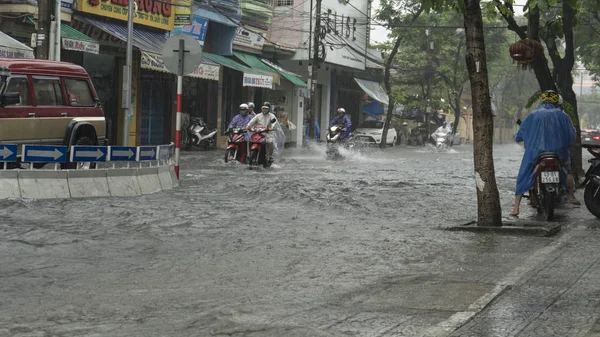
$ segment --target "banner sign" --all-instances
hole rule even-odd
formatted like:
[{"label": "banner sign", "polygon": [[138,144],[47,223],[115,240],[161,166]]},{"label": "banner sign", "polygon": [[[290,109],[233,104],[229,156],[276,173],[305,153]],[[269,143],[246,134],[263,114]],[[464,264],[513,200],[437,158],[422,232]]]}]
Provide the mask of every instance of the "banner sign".
[{"label": "banner sign", "polygon": [[86,52],[95,54],[99,54],[100,45],[97,43],[86,41],[77,40],[68,38],[62,38],[62,47],[67,50]]},{"label": "banner sign", "polygon": [[192,0],[175,0],[173,4],[176,4],[175,8],[175,12],[174,25],[190,25],[192,22]]},{"label": "banner sign", "polygon": [[34,55],[32,50],[18,49],[5,46],[0,46],[0,58],[14,58],[29,59],[33,59]]},{"label": "banner sign", "polygon": [[265,42],[265,38],[263,37],[267,35],[268,28],[249,24],[244,22],[243,24],[238,27],[236,34],[233,41],[233,49],[245,51],[253,53],[261,53]]},{"label": "banner sign", "polygon": [[273,78],[270,76],[259,75],[244,73],[243,78],[243,86],[248,86],[266,88],[272,89],[273,85]]},{"label": "banner sign", "polygon": [[[174,28],[174,6],[170,5],[170,0],[145,0],[143,1],[136,1],[137,7],[134,17],[134,22],[140,24],[170,31]],[[116,19],[126,21],[128,20],[128,0],[78,0],[77,5],[77,10],[83,12],[92,14]]]},{"label": "banner sign", "polygon": [[[157,54],[142,51],[141,68],[170,73],[170,72],[166,67],[163,62],[162,56]],[[201,63],[194,71],[186,76],[218,81],[219,79],[219,71],[220,67],[217,65],[212,65]]]},{"label": "banner sign", "polygon": [[176,26],[172,31],[171,36],[179,34],[185,34],[193,36],[200,44],[203,48],[207,32],[209,20],[195,15],[192,18],[192,23],[189,25],[180,26]]}]

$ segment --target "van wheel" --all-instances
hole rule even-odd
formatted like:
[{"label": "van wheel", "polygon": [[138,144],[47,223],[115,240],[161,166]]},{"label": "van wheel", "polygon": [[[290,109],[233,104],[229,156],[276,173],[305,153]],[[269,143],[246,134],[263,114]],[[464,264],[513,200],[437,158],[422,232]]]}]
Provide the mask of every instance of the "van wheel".
[{"label": "van wheel", "polygon": [[[79,170],[92,169],[96,168],[96,163],[92,162],[81,162],[75,163],[71,162],[67,162],[66,164],[65,162],[65,168],[70,169],[77,169]],[[94,142],[90,138],[86,136],[83,136],[77,139],[77,141],[72,145],[82,145],[95,146]]]}]

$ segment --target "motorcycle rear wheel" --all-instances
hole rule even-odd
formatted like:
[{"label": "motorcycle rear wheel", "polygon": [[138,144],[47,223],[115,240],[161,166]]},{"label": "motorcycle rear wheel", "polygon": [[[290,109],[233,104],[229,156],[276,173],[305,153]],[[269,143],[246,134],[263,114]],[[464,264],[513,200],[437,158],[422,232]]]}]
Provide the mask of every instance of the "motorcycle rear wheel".
[{"label": "motorcycle rear wheel", "polygon": [[584,192],[584,202],[587,208],[592,214],[598,218],[600,218],[600,191],[597,191],[600,189],[600,185],[597,185],[594,181],[590,181],[586,186]]},{"label": "motorcycle rear wheel", "polygon": [[543,193],[544,197],[542,202],[547,221],[552,221],[554,217],[555,202],[555,198],[554,193],[549,193],[551,192],[544,191]]}]

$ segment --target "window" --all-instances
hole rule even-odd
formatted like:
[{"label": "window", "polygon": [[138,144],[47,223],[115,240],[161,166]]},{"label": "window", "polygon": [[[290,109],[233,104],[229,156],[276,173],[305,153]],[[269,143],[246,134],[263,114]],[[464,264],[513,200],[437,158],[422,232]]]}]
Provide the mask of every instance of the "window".
[{"label": "window", "polygon": [[58,78],[42,77],[34,77],[33,82],[37,103],[38,106],[51,106],[62,105],[64,104],[62,95],[61,90],[60,81]]},{"label": "window", "polygon": [[20,96],[20,103],[14,105],[25,106],[30,105],[30,101],[28,85],[27,78],[25,77],[11,77],[8,83],[6,92],[18,92]]},{"label": "window", "polygon": [[385,122],[373,120],[368,120],[370,121],[365,121],[358,127],[362,128],[379,129],[383,128]]},{"label": "window", "polygon": [[278,7],[291,6],[293,5],[293,0],[277,0],[277,5]]},{"label": "window", "polygon": [[95,106],[95,101],[90,88],[88,81],[85,79],[65,79],[65,84],[67,92],[71,106],[83,106],[88,107]]}]

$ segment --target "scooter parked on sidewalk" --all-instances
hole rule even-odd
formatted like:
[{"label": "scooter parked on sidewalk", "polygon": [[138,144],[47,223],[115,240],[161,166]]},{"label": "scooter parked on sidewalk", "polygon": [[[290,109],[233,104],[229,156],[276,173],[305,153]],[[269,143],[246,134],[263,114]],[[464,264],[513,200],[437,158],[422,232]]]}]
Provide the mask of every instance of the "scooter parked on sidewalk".
[{"label": "scooter parked on sidewalk", "polygon": [[189,133],[188,142],[185,147],[187,149],[191,148],[192,145],[203,148],[205,150],[213,149],[216,147],[216,143],[215,136],[218,130],[210,130],[207,125],[201,117],[192,117],[190,125],[188,129]]},{"label": "scooter parked on sidewalk", "polygon": [[224,159],[225,163],[235,160],[239,161],[241,163],[247,163],[247,142],[245,137],[246,131],[240,127],[236,127],[229,132],[228,143],[226,150]]},{"label": "scooter parked on sidewalk", "polygon": [[590,145],[582,144],[582,147],[586,148],[590,154],[594,155],[594,158],[589,159],[590,166],[586,172],[584,181],[577,188],[581,188],[585,187],[584,194],[584,202],[587,208],[592,214],[598,218],[600,218],[600,147]]}]

